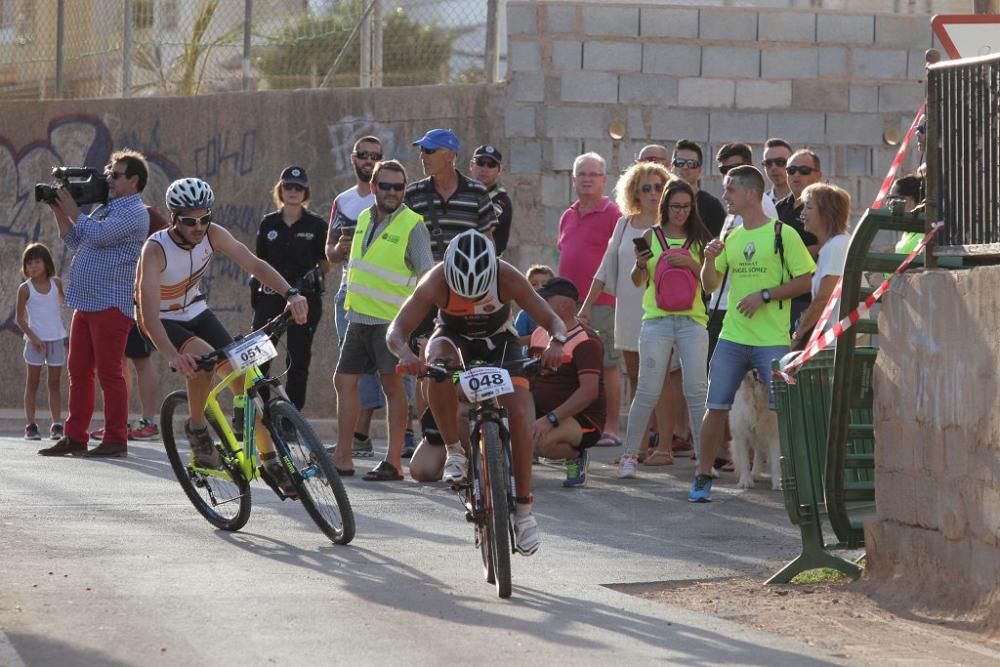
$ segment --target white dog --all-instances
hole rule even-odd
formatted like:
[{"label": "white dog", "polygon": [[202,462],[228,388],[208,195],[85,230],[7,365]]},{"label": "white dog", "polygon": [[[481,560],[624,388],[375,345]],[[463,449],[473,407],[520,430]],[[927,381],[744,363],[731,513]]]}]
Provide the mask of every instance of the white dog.
[{"label": "white dog", "polygon": [[[744,377],[738,390],[729,416],[732,436],[731,451],[736,471],[739,475],[737,487],[743,489],[753,488],[755,481],[760,478],[766,459],[769,464],[772,490],[781,490],[780,450],[777,414],[768,408],[768,387],[758,379],[756,372],[751,372]],[[749,453],[751,448],[754,452],[752,468]]]}]

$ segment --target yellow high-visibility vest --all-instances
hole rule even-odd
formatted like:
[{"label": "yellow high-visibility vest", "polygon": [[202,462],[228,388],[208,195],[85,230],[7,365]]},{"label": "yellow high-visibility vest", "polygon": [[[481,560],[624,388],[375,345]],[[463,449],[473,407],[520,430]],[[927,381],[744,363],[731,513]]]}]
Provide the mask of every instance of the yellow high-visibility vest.
[{"label": "yellow high-visibility vest", "polygon": [[410,234],[417,224],[423,224],[423,217],[402,204],[380,235],[374,239],[366,251],[362,250],[365,237],[372,222],[371,209],[366,209],[359,215],[352,243],[347,275],[347,291],[344,309],[368,316],[389,321],[396,316],[405,300],[416,288],[416,275],[406,264],[405,257]]}]

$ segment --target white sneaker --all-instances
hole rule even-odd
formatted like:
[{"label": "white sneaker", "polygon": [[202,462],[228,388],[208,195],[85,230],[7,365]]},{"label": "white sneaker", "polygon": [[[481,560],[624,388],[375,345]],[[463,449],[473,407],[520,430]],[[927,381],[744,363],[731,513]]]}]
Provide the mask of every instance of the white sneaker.
[{"label": "white sneaker", "polygon": [[468,460],[464,455],[455,453],[449,453],[445,462],[442,480],[445,482],[454,484],[465,480],[468,466]]},{"label": "white sneaker", "polygon": [[514,521],[515,550],[520,554],[524,556],[531,556],[540,548],[540,535],[537,523],[532,513],[528,513],[521,515],[515,514]]},{"label": "white sneaker", "polygon": [[617,478],[632,478],[636,477],[636,473],[638,461],[638,457],[635,455],[622,455],[620,459],[617,474]]}]

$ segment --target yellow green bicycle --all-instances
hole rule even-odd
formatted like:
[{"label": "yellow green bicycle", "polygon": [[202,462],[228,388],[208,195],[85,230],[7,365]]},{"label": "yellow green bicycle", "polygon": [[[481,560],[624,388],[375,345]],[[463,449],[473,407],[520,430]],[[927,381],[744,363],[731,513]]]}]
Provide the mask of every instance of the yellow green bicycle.
[{"label": "yellow green bicycle", "polygon": [[[197,511],[213,525],[226,531],[237,531],[247,523],[251,509],[250,481],[262,478],[280,498],[298,499],[321,531],[335,543],[348,544],[356,534],[354,516],[344,485],[313,428],[290,401],[279,381],[262,373],[257,366],[277,355],[270,337],[284,330],[290,321],[286,312],[257,330],[225,347],[201,356],[198,369],[212,371],[218,363],[229,360],[234,370],[211,390],[205,402],[205,415],[215,434],[215,445],[222,461],[215,468],[198,463],[205,457],[197,457],[185,433],[185,425],[189,417],[187,391],[174,391],[166,397],[161,408],[162,440],[175,475]],[[219,404],[218,395],[244,373],[244,390],[243,441],[237,438]],[[261,423],[271,437],[280,466],[277,476],[261,466],[255,434],[259,414]]]}]

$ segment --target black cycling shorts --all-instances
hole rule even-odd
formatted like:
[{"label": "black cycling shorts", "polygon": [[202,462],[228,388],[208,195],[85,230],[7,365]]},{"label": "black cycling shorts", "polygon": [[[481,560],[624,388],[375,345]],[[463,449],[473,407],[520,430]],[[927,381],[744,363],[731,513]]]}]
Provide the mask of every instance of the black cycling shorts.
[{"label": "black cycling shorts", "polygon": [[[431,342],[442,338],[448,340],[460,353],[462,362],[467,365],[473,362],[481,362],[488,365],[501,366],[502,364],[525,359],[523,348],[513,333],[504,331],[489,338],[468,338],[442,325],[438,325],[428,339],[428,347]],[[508,369],[512,377],[524,377],[523,369],[518,365]],[[433,363],[433,358],[427,361]]]},{"label": "black cycling shorts", "polygon": [[152,344],[143,334],[137,324],[134,324],[128,335],[125,350],[125,356],[130,359],[140,359],[149,358],[154,348]]},{"label": "black cycling shorts", "polygon": [[183,346],[192,338],[199,338],[203,340],[214,349],[219,349],[231,343],[233,339],[225,328],[211,310],[207,310],[189,320],[184,321],[178,320],[160,319],[171,342],[179,352],[184,352]]}]

